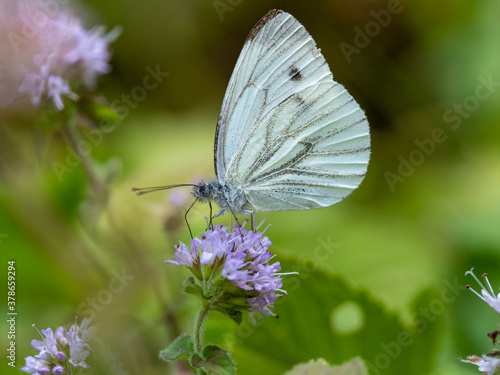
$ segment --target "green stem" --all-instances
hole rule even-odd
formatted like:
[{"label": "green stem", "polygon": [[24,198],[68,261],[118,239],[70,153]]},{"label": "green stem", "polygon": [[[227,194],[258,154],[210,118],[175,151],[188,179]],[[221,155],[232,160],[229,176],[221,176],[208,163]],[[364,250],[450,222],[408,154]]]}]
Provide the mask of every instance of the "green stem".
[{"label": "green stem", "polygon": [[[203,358],[202,354],[203,350],[203,346],[204,326],[207,319],[208,315],[210,309],[208,304],[203,303],[202,307],[200,309],[197,317],[195,322],[194,335],[194,339],[195,351],[199,356]],[[207,375],[206,371],[200,368],[196,370],[198,375]]]},{"label": "green stem", "polygon": [[203,346],[204,327],[206,319],[207,319],[209,311],[209,307],[204,304],[201,308],[199,312],[195,322],[194,337],[195,350],[198,355],[202,356]]},{"label": "green stem", "polygon": [[81,139],[77,133],[72,130],[72,124],[68,121],[62,125],[62,129],[63,133],[70,145],[80,159],[83,167],[89,180],[91,185],[97,193],[105,193],[107,188],[106,186],[97,175],[88,154],[82,152],[78,146],[78,144]]}]

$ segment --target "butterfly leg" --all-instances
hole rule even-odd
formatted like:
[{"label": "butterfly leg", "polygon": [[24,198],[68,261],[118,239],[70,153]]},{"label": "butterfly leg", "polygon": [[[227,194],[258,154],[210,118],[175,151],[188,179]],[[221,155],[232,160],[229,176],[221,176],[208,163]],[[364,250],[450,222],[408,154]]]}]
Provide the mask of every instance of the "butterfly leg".
[{"label": "butterfly leg", "polygon": [[209,220],[209,227],[212,231],[213,229],[213,224],[212,207],[211,200],[208,201],[210,209]]},{"label": "butterfly leg", "polygon": [[250,214],[251,220],[251,230],[255,232],[256,230],[256,223],[255,212],[251,210],[244,210],[242,211],[246,214]]},{"label": "butterfly leg", "polygon": [[[235,213],[231,207],[229,206],[226,207],[230,210],[230,211],[236,222],[236,223],[240,224],[239,223],[238,219]],[[215,216],[219,216],[218,215],[225,212],[225,209],[221,209],[221,211],[219,211],[219,213]]]},{"label": "butterfly leg", "polygon": [[218,211],[215,215],[211,216],[210,221],[210,223],[214,223],[213,222],[212,220],[217,217],[220,216],[225,213],[226,209],[224,208],[222,208],[222,209]]},{"label": "butterfly leg", "polygon": [[191,239],[193,239],[193,237],[191,229],[187,219],[187,216],[189,212],[194,205],[199,199],[200,198],[196,198],[194,202],[190,205],[184,216],[185,221],[187,225],[188,229],[189,230]]},{"label": "butterfly leg", "polygon": [[[227,208],[231,213],[235,220],[237,224],[238,231],[239,231],[241,236],[243,237],[242,232],[241,234],[241,229],[240,229],[242,225],[240,223],[235,213],[231,207],[231,206],[228,205]],[[215,216],[218,216],[222,211],[222,213],[225,212],[225,209],[221,209],[221,211]]]}]

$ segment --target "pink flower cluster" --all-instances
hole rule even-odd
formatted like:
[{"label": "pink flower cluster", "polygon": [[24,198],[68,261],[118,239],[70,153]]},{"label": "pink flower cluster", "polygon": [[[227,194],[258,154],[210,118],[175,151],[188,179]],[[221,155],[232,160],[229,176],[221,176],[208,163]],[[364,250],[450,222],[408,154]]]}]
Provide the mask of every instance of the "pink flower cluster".
[{"label": "pink flower cluster", "polygon": [[212,283],[217,284],[214,280],[220,278],[228,281],[235,286],[249,292],[247,300],[247,307],[250,312],[257,312],[263,315],[272,315],[271,309],[278,295],[286,293],[282,290],[282,278],[279,272],[281,268],[279,262],[270,263],[273,256],[269,249],[271,242],[268,237],[263,236],[260,232],[247,231],[236,224],[232,232],[228,232],[229,228],[219,225],[213,229],[209,229],[198,238],[192,239],[189,247],[182,243],[175,247],[174,261],[168,260],[164,262],[176,265],[183,265],[191,269],[194,275],[205,285]]},{"label": "pink flower cluster", "polygon": [[38,106],[45,101],[51,101],[58,111],[64,108],[63,97],[78,100],[77,90],[83,87],[91,89],[95,86],[97,77],[110,71],[109,58],[110,60],[109,44],[119,35],[115,30],[107,34],[102,26],[88,31],[82,25],[80,20],[64,9],[55,1],[20,0],[0,2],[0,69],[0,108],[23,99],[29,99],[33,106]]},{"label": "pink flower cluster", "polygon": [[89,328],[90,319],[84,318],[80,325],[74,324],[68,331],[63,327],[59,327],[55,332],[50,328],[40,331],[44,336],[43,340],[32,340],[31,344],[34,349],[39,350],[39,354],[27,357],[25,366],[20,369],[27,374],[53,374],[60,375],[68,373],[74,373],[79,367],[87,369],[88,365],[85,361],[90,353],[89,341],[92,339],[94,328]]}]

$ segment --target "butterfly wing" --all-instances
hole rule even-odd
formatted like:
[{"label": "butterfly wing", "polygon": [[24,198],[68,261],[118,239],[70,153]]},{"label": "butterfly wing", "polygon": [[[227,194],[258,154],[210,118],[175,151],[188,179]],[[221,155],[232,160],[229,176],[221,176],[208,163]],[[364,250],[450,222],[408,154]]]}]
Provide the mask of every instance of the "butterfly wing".
[{"label": "butterfly wing", "polygon": [[215,167],[219,182],[235,187],[242,186],[246,193],[248,201],[254,208],[261,211],[310,209],[329,206],[343,199],[360,184],[366,173],[370,152],[370,142],[368,122],[362,110],[345,88],[334,80],[327,64],[312,38],[302,25],[291,15],[279,10],[272,10],[254,26],[245,43],[228,86],[217,125],[215,148]]}]

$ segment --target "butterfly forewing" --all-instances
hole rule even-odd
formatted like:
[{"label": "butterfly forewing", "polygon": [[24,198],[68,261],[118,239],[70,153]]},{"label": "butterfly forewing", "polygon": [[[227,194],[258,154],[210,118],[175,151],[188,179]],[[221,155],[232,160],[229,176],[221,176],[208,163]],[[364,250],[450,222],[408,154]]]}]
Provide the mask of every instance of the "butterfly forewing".
[{"label": "butterfly forewing", "polygon": [[233,186],[243,186],[250,204],[257,210],[293,210],[325,207],[340,201],[360,184],[366,172],[369,159],[370,145],[368,124],[363,112],[343,86],[334,81],[328,66],[312,38],[301,24],[289,14],[281,11],[270,11],[252,30],[244,45],[227,89],[218,123],[215,148],[217,177],[221,183]]},{"label": "butterfly forewing", "polygon": [[[238,150],[244,137],[248,137],[248,131],[259,121],[258,116],[263,114],[263,106],[270,107],[270,100],[283,95],[287,96],[291,94],[286,87],[282,87],[278,96],[272,90],[266,79],[276,80],[279,76],[274,72],[279,68],[278,59],[283,57],[283,52],[293,47],[292,41],[296,40],[300,36],[307,41],[307,31],[297,22],[288,22],[294,20],[292,16],[279,10],[273,10],[264,16],[252,29],[243,47],[227,88],[220,114],[216,134],[215,152],[217,177],[222,181],[225,177],[225,173],[231,160]],[[287,77],[282,77],[281,82],[288,82]],[[291,34],[293,25],[297,29]]]}]

